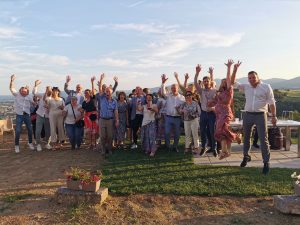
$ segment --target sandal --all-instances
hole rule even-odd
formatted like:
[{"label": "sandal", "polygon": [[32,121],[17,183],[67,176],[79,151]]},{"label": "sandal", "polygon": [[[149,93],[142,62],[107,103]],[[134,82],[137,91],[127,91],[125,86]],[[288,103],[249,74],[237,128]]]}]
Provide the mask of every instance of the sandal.
[{"label": "sandal", "polygon": [[230,153],[228,152],[222,152],[220,155],[219,160],[221,160],[230,156]]},{"label": "sandal", "polygon": [[236,135],[236,140],[238,144],[241,144],[242,142],[241,137],[242,139],[242,135],[240,133]]}]

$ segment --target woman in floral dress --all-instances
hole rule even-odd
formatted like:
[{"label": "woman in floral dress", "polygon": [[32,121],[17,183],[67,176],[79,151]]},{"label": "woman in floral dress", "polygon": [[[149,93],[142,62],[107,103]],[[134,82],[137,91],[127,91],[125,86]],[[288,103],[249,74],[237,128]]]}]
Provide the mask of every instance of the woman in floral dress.
[{"label": "woman in floral dress", "polygon": [[152,158],[155,154],[157,149],[156,144],[156,132],[155,115],[158,111],[157,105],[156,104],[152,104],[153,96],[152,94],[147,94],[146,97],[146,104],[142,106],[143,105],[139,105],[137,109],[140,111],[143,111],[143,118],[141,130],[141,136],[142,150],[146,152],[145,153],[150,155]]},{"label": "woman in floral dress", "polygon": [[223,79],[214,101],[209,103],[210,106],[215,106],[216,120],[215,139],[221,142],[222,150],[220,155],[220,159],[226,158],[226,157],[230,156],[231,152],[231,142],[237,138],[237,134],[233,132],[230,126],[230,121],[232,121],[234,117],[231,107],[233,98],[233,88],[234,78],[232,81],[232,77],[236,78],[235,77],[237,70],[241,63],[241,61],[234,65],[234,70],[231,78],[231,66],[235,63],[231,60],[228,60],[227,64],[225,64],[227,67],[227,75],[226,79]]},{"label": "woman in floral dress", "polygon": [[116,134],[117,146],[118,148],[123,147],[128,124],[128,105],[126,101],[126,96],[125,92],[120,92],[118,95],[118,109],[119,121],[119,125],[116,129]]}]

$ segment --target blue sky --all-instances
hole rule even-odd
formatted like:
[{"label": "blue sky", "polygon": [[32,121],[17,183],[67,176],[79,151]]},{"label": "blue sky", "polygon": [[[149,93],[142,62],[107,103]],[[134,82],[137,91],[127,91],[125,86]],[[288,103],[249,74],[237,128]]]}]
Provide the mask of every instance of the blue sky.
[{"label": "blue sky", "polygon": [[83,84],[85,88],[90,88],[90,77],[94,75],[98,78],[101,72],[105,72],[106,76],[105,82],[110,84],[114,75],[119,77],[120,89],[131,89],[138,85],[145,87],[152,87],[160,85],[160,75],[165,72],[170,77],[169,83],[174,82],[173,72],[177,71],[183,80],[183,74],[187,72],[193,77],[195,64],[200,63],[203,68],[202,75],[206,75],[209,66],[215,67],[215,78],[223,78],[226,72],[224,62],[229,58],[244,61],[237,77],[243,77],[251,70],[256,70],[264,80],[273,77],[289,79],[300,75],[300,1],[292,0],[223,0],[174,0],[170,1],[144,0],[103,1],[89,0],[48,0],[0,0],[0,94],[8,94],[8,87],[9,77],[12,73],[17,75],[16,87],[27,84],[32,87],[35,79],[42,79],[42,88],[48,85],[63,87],[66,75],[72,75],[71,87],[75,87],[77,83]]}]

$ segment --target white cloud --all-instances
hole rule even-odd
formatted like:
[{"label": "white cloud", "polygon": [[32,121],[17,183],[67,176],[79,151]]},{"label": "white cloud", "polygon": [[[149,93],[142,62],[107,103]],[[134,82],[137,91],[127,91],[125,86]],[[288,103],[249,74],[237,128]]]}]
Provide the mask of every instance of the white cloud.
[{"label": "white cloud", "polygon": [[205,48],[212,47],[230,47],[240,42],[242,38],[243,34],[244,33],[235,33],[230,35],[226,35],[218,33],[199,33],[194,35],[191,37],[196,39],[196,43],[201,47]]},{"label": "white cloud", "polygon": [[106,58],[102,58],[104,59],[100,59],[99,62],[100,65],[111,66],[115,66],[120,67],[124,66],[129,65],[130,62],[127,60],[120,59]]},{"label": "white cloud", "polygon": [[58,37],[68,38],[69,37],[73,37],[79,34],[79,33],[78,31],[66,32],[57,32],[53,31],[52,33],[51,31],[51,36]]},{"label": "white cloud", "polygon": [[69,58],[65,56],[59,55],[51,55],[42,53],[38,53],[24,52],[16,50],[11,50],[8,49],[0,51],[0,60],[9,62],[10,63],[19,63],[17,64],[24,63],[30,65],[40,65],[42,66],[53,65],[65,66],[70,64],[71,62]]},{"label": "white cloud", "polygon": [[17,22],[17,21],[21,18],[17,17],[12,16],[11,18],[10,16],[10,23],[13,24]]},{"label": "white cloud", "polygon": [[99,24],[93,25],[92,24],[91,29],[95,30],[99,29],[103,29],[108,28],[106,29],[120,30],[124,30],[135,31],[143,33],[162,34],[166,34],[175,32],[178,27],[178,25],[169,25],[150,23],[145,24],[141,23],[128,23],[120,24],[116,23],[118,24]]},{"label": "white cloud", "polygon": [[24,33],[21,29],[13,27],[0,27],[0,39],[7,39],[18,38],[20,34]]},{"label": "white cloud", "polygon": [[130,8],[133,8],[146,2],[146,0],[141,0],[143,1],[138,1],[133,3],[127,6]]}]

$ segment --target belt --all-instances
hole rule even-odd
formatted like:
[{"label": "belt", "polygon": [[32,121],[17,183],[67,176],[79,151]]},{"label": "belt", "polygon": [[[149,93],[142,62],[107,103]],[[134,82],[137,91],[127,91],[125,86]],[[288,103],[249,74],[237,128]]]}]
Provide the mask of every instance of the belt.
[{"label": "belt", "polygon": [[177,116],[165,115],[168,117],[177,118],[181,118],[181,116]]},{"label": "belt", "polygon": [[24,112],[23,111],[23,115],[28,115],[28,113]]},{"label": "belt", "polygon": [[112,117],[108,118],[101,117],[101,119],[107,120],[111,120],[115,118]]},{"label": "belt", "polygon": [[246,111],[247,114],[257,115],[261,115],[265,113],[266,112],[252,112]]}]

